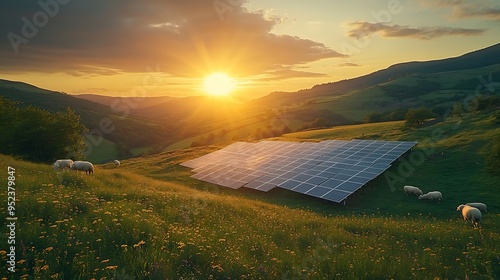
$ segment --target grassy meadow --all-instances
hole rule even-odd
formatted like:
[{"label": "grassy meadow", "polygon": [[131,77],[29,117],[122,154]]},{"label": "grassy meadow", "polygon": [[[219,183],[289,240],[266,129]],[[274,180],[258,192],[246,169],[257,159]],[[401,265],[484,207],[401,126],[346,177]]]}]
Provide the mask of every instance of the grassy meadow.
[{"label": "grassy meadow", "polygon": [[[340,127],[326,130],[287,134],[277,139],[294,141],[357,138],[419,141],[419,145],[407,158],[394,164],[386,174],[393,174],[395,178],[381,177],[348,200],[346,206],[327,202],[278,189],[265,193],[249,190],[230,190],[190,178],[191,171],[178,163],[218,150],[225,144],[171,151],[125,160],[118,169],[110,164],[97,165],[93,176],[69,172],[55,172],[50,165],[35,164],[0,155],[0,182],[7,182],[7,166],[15,167],[17,231],[16,236],[16,273],[7,272],[6,234],[2,234],[0,252],[0,276],[12,279],[421,279],[500,279],[500,198],[498,178],[484,172],[484,160],[490,139],[500,133],[500,129],[487,114],[447,120],[435,125],[407,131],[400,122]],[[483,215],[482,228],[474,229],[470,222],[465,223],[456,209],[457,205],[472,200],[481,201],[489,205],[489,213]],[[442,202],[425,202],[403,194],[402,186],[407,184],[419,186],[425,191],[441,190],[444,198]],[[6,190],[0,194],[0,212],[6,213]],[[6,233],[6,219],[1,220]]]}]

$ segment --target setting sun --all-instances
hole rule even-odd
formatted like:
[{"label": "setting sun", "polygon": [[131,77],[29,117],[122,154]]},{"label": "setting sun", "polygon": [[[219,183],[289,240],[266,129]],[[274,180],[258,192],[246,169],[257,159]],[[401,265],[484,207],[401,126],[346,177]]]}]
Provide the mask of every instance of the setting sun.
[{"label": "setting sun", "polygon": [[204,85],[204,89],[209,95],[216,96],[225,96],[229,94],[234,90],[235,84],[233,79],[226,74],[218,72],[219,73],[214,73],[205,78]]}]

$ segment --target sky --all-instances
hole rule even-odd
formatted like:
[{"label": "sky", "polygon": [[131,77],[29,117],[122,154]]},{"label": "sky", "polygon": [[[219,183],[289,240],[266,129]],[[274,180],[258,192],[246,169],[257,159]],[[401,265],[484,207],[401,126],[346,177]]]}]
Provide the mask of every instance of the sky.
[{"label": "sky", "polygon": [[0,79],[26,82],[43,88],[74,94],[88,93],[115,96],[173,96],[178,97],[206,94],[202,86],[206,77],[215,72],[225,73],[234,79],[236,86],[232,95],[248,99],[257,98],[274,91],[295,91],[319,84],[361,76],[400,62],[432,60],[456,56],[498,43],[500,36],[500,0],[375,0],[371,1],[295,0],[63,0],[40,0],[36,1],[1,1],[0,6]]}]

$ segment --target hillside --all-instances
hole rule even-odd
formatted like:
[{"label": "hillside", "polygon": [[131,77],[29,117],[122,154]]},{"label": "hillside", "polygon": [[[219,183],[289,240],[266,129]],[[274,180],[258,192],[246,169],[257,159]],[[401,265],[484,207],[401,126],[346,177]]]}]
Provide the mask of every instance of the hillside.
[{"label": "hillside", "polygon": [[[329,110],[351,118],[356,121],[363,121],[368,114],[375,112],[384,112],[405,111],[410,108],[424,107],[441,111],[452,108],[455,103],[481,96],[498,95],[500,87],[500,64],[495,64],[487,67],[453,71],[431,74],[414,74],[396,78],[387,82],[364,88],[357,89],[340,96],[329,96],[312,98],[300,104],[300,110],[313,111]],[[291,109],[289,113],[294,113]]]},{"label": "hillside", "polygon": [[[229,190],[189,178],[191,172],[177,163],[205,154],[219,147],[213,146],[174,151],[123,161],[119,168],[100,164],[93,176],[73,173],[55,173],[49,165],[32,164],[0,155],[0,168],[14,167],[16,171],[18,229],[16,239],[24,249],[17,251],[17,277],[66,279],[79,278],[125,278],[148,279],[183,278],[247,278],[251,279],[302,278],[322,279],[327,278],[358,279],[362,278],[433,279],[495,279],[500,277],[500,215],[496,207],[500,202],[497,179],[483,172],[484,158],[489,139],[500,131],[489,112],[446,121],[437,125],[409,131],[402,130],[401,123],[348,126],[331,129],[288,134],[283,139],[357,138],[365,131],[379,131],[364,136],[374,139],[410,139],[420,141],[416,152],[426,152],[424,163],[413,165],[414,171],[392,189],[384,179],[355,196],[346,207],[282,191],[268,193]],[[464,223],[455,209],[457,205],[470,200],[483,201],[489,205],[490,213],[483,215],[482,229],[473,229],[470,223]],[[420,186],[425,190],[438,189],[444,193],[443,202],[429,203],[404,195],[402,187],[405,183]],[[0,251],[2,261],[6,262],[6,251]],[[1,266],[0,275],[6,275],[6,266]],[[388,171],[396,173],[400,166],[396,165]],[[6,182],[7,172],[0,175],[1,181]],[[434,131],[444,131],[437,139]],[[6,206],[2,203],[0,211],[6,213]]]},{"label": "hillside", "polygon": [[294,93],[282,92],[273,93],[265,97],[255,100],[257,104],[271,104],[289,103],[291,99],[295,102],[313,97],[342,95],[352,91],[361,89],[390,81],[390,80],[408,75],[423,74],[429,74],[470,69],[481,68],[500,63],[500,43],[480,50],[473,51],[463,55],[456,57],[430,61],[423,61],[407,62],[393,65],[385,69],[374,72],[360,77],[329,83],[313,86],[312,88],[299,91]]},{"label": "hillside", "polygon": [[[128,157],[133,154],[133,149],[144,147],[157,148],[165,145],[166,139],[173,139],[172,135],[178,130],[176,124],[164,123],[157,123],[129,114],[122,110],[118,111],[114,111],[111,107],[63,93],[42,89],[25,83],[0,80],[0,95],[12,100],[21,102],[21,106],[32,105],[53,112],[59,112],[64,111],[69,107],[81,117],[81,121],[89,130],[89,136],[85,138],[91,143],[91,139],[97,139],[104,138],[102,142],[97,141],[98,145],[93,145],[91,152],[87,157],[93,161],[102,162],[117,157]],[[101,127],[102,120],[110,120],[113,128],[111,133],[104,133]]]}]

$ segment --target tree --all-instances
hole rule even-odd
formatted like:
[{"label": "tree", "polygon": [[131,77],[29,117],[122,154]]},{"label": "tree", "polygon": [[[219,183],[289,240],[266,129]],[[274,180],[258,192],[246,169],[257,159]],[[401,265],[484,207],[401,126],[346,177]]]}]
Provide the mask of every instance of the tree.
[{"label": "tree", "polygon": [[463,115],[465,113],[465,109],[463,103],[461,102],[456,102],[453,107],[450,115],[453,116],[459,117]]},{"label": "tree", "polygon": [[311,128],[318,128],[327,127],[328,125],[328,121],[326,119],[322,118],[318,118],[311,124]]},{"label": "tree", "polygon": [[426,108],[422,107],[421,108],[415,109],[409,109],[405,116],[406,124],[406,126],[411,127],[416,127],[424,123],[425,120],[431,118],[435,117],[435,114],[430,110]]},{"label": "tree", "polygon": [[15,106],[19,104],[6,99],[0,98],[0,108],[2,112],[0,119],[0,124],[3,129],[0,133],[0,153],[15,155],[29,160],[41,162],[51,162],[57,159],[71,157],[81,157],[85,146],[83,139],[83,135],[87,130],[80,122],[80,117],[69,108],[64,112],[60,112],[53,114],[47,111],[33,106],[29,106],[22,108]]}]

